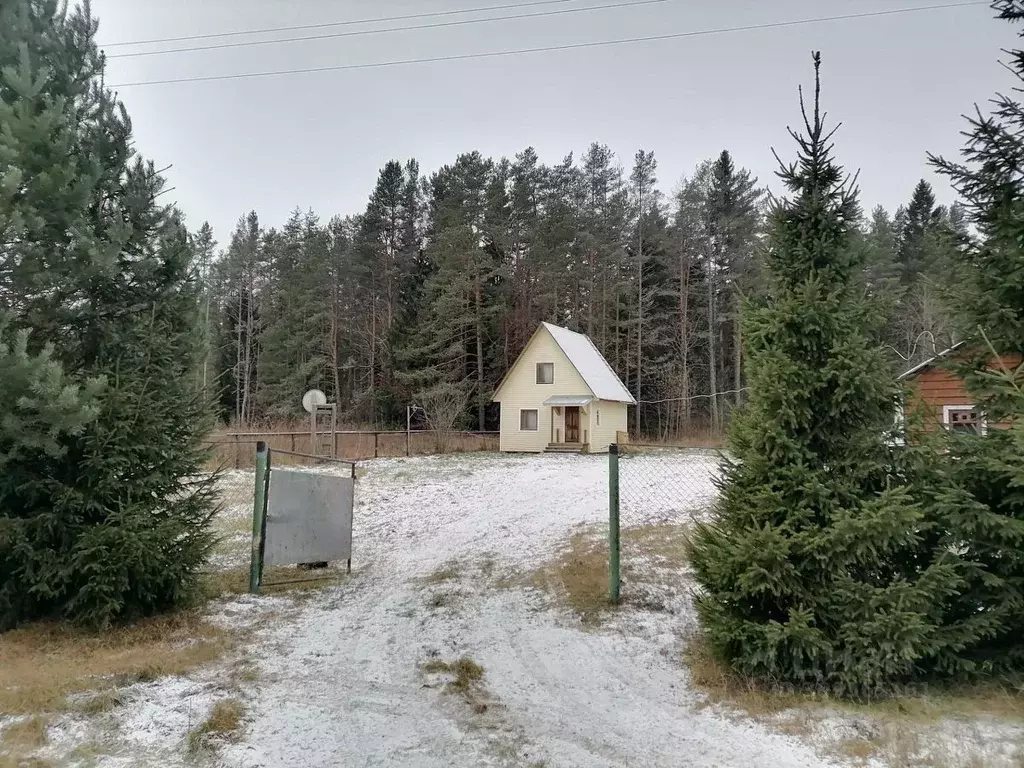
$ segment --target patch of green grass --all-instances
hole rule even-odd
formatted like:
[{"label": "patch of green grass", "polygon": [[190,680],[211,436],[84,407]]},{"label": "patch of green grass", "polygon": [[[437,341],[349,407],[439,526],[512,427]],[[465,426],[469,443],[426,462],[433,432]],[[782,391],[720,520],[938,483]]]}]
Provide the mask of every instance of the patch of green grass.
[{"label": "patch of green grass", "polygon": [[220,700],[215,703],[210,713],[204,722],[189,732],[187,739],[187,746],[189,754],[193,755],[212,748],[218,740],[224,741],[236,738],[239,734],[245,712],[245,706],[238,699],[230,698]]}]

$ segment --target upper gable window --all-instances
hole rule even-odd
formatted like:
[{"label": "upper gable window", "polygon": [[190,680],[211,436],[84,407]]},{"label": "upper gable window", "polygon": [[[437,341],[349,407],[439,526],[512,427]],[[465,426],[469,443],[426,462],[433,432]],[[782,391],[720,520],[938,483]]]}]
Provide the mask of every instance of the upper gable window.
[{"label": "upper gable window", "polygon": [[553,363],[547,362],[545,363],[537,363],[536,368],[536,384],[553,384]]}]

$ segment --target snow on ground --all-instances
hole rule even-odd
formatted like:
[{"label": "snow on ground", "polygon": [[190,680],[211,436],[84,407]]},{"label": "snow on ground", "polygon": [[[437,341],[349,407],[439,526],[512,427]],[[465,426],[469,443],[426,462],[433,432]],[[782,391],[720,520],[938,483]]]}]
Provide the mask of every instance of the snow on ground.
[{"label": "snow on ground", "polygon": [[[259,676],[224,693],[223,668],[131,687],[126,693],[127,706],[114,712],[128,745],[102,765],[163,766],[205,764],[243,768],[290,766],[404,766],[427,768],[454,766],[593,767],[632,766],[832,766],[819,744],[701,704],[701,696],[689,686],[681,657],[686,638],[697,624],[684,584],[659,611],[629,606],[600,628],[590,629],[519,579],[561,549],[580,525],[607,523],[607,456],[462,454],[452,456],[373,460],[361,463],[356,490],[352,578],[296,601],[285,597],[236,598],[217,607],[217,621],[246,629],[246,654]],[[623,519],[682,522],[704,514],[715,495],[713,454],[661,453],[657,472],[641,472],[642,464],[623,465]],[[187,731],[206,716],[215,699],[238,695],[249,707],[244,735],[212,756],[188,756],[184,746]],[[253,475],[242,472],[225,477],[228,503],[217,528],[228,535],[218,556],[220,566],[245,564],[248,548],[245,490]],[[426,660],[449,660],[468,655],[484,668],[483,689],[475,706],[444,690],[420,668]]]}]

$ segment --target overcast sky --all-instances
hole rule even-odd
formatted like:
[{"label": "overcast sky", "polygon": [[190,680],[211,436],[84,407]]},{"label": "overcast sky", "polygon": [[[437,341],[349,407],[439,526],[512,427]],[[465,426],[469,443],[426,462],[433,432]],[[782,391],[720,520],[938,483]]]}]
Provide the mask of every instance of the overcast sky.
[{"label": "overcast sky", "polygon": [[[118,88],[132,118],[140,150],[160,166],[174,164],[167,176],[192,229],[209,219],[222,246],[240,214],[255,208],[265,225],[281,225],[291,208],[312,208],[323,218],[362,211],[382,165],[390,159],[416,158],[427,172],[474,148],[487,156],[510,156],[532,144],[546,163],[583,150],[593,141],[608,143],[628,169],[638,148],[655,150],[660,188],[668,194],[698,162],[727,148],[762,180],[774,184],[773,145],[785,159],[794,155],[785,127],[798,122],[797,85],[811,83],[810,50],[823,51],[823,101],[831,118],[844,122],[836,139],[838,159],[850,170],[860,170],[861,203],[896,208],[922,176],[936,182],[940,199],[948,202],[951,193],[926,165],[925,151],[954,154],[961,144],[962,114],[1012,82],[999,63],[999,49],[1015,45],[1014,29],[983,4],[895,15],[602,47],[369,69]],[[113,58],[108,62],[107,83],[381,62],[649,36],[927,5],[947,0],[668,0],[638,6],[442,28],[134,58]],[[175,3],[132,0],[92,0],[103,43],[506,5],[520,0],[182,0]],[[571,0],[523,9],[492,11],[489,15],[545,12],[611,4],[622,0]],[[283,36],[279,34],[105,49],[111,54]],[[429,24],[486,17],[481,13],[379,24],[375,27]],[[375,28],[367,24],[287,34],[326,34]]]}]

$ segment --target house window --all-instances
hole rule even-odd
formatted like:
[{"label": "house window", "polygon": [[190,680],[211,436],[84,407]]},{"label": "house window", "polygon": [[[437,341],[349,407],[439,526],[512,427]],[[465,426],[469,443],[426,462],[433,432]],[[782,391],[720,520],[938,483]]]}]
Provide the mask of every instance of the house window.
[{"label": "house window", "polygon": [[537,363],[536,368],[536,384],[553,384],[553,363]]},{"label": "house window", "polygon": [[538,410],[520,410],[520,431],[538,431]]},{"label": "house window", "polygon": [[972,405],[943,406],[943,422],[949,430],[957,432],[972,432],[984,434],[986,429],[986,424],[985,420],[976,407]]}]

